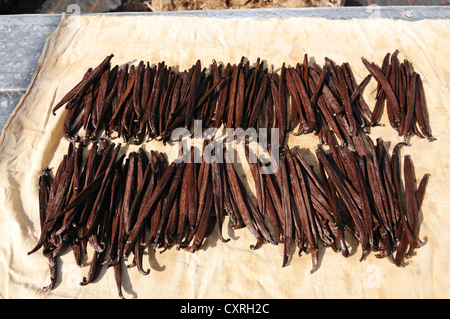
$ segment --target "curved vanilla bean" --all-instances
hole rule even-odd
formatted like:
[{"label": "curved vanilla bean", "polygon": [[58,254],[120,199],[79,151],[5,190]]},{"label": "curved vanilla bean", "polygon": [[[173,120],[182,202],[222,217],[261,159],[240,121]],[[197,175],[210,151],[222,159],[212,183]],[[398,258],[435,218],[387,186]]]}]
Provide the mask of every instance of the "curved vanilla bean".
[{"label": "curved vanilla bean", "polygon": [[[424,198],[425,192],[428,182],[430,175],[428,174],[424,174],[417,189],[415,193],[416,201],[417,202],[414,208],[414,221],[412,229],[417,240],[419,245],[420,245],[421,247],[422,243],[419,238],[419,212],[421,208]],[[410,258],[413,254],[415,249],[419,247],[420,246],[414,245],[410,245],[409,249],[406,253],[406,258]]]},{"label": "curved vanilla bean", "polygon": [[394,264],[399,267],[403,267],[405,266],[403,262],[408,246],[407,231],[403,228],[401,235],[397,248],[395,253]]},{"label": "curved vanilla bean", "polygon": [[[326,73],[324,70],[320,72],[320,75],[314,89],[311,87],[311,83],[315,83],[311,76],[308,77],[308,83],[309,89],[313,91],[314,92],[311,97],[310,99],[311,103],[312,106],[316,105],[319,98],[322,93],[323,86],[325,82],[326,77]],[[311,74],[311,72],[308,73]]]},{"label": "curved vanilla bean", "polygon": [[143,112],[142,108],[145,106],[141,105],[142,97],[142,91],[143,83],[144,79],[145,67],[144,61],[140,61],[140,62],[137,67],[135,84],[133,90],[132,96],[134,109],[138,119],[142,118],[142,112]]},{"label": "curved vanilla bean", "polygon": [[416,97],[418,103],[415,104],[415,113],[417,122],[422,133],[429,141],[433,141],[437,139],[432,135],[432,134],[428,116],[425,94],[422,81],[420,75],[417,75],[417,83],[418,97]]},{"label": "curved vanilla bean", "polygon": [[133,262],[134,262],[140,274],[145,276],[149,274],[150,272],[150,268],[147,268],[147,270],[144,270],[143,265],[144,245],[144,234],[141,234],[140,243],[140,244],[135,245],[134,256]]},{"label": "curved vanilla bean", "polygon": [[172,206],[167,217],[167,221],[163,227],[162,231],[163,231],[164,242],[163,244],[163,249],[161,253],[168,249],[172,243],[177,230],[179,211],[180,201],[179,203],[180,197],[180,188],[177,188],[174,198],[172,200]]},{"label": "curved vanilla bean", "polygon": [[[117,193],[117,198],[115,202],[114,211],[114,215],[112,227],[112,235],[110,243],[110,255],[108,263],[109,266],[114,266],[123,261],[122,255],[123,249],[126,236],[124,229],[123,220],[123,201],[125,190],[126,170],[123,168],[117,172],[118,181],[116,193]],[[125,162],[125,167],[128,162]]]},{"label": "curved vanilla bean", "polygon": [[188,225],[188,221],[189,203],[192,199],[188,199],[188,189],[190,181],[191,165],[196,165],[189,161],[188,161],[184,170],[183,175],[181,182],[181,187],[179,201],[179,211],[178,224],[176,234],[176,248],[178,251],[181,247],[182,240],[185,233],[185,230]]},{"label": "curved vanilla bean", "polygon": [[134,200],[134,197],[136,193],[137,182],[136,179],[136,173],[137,167],[136,154],[135,152],[131,152],[126,160],[128,162],[125,166],[127,170],[125,184],[125,192],[123,202],[123,214],[125,227],[125,231],[128,233],[130,230],[132,225],[130,220],[130,216],[131,206]]},{"label": "curved vanilla bean", "polygon": [[309,80],[308,82],[309,76],[309,69],[310,69],[308,60],[308,56],[305,52],[303,59],[302,68],[302,79],[304,82],[305,87],[306,91],[309,91]]},{"label": "curved vanilla bean", "polygon": [[105,126],[106,136],[111,137],[114,132],[120,132],[120,118],[123,113],[124,109],[124,103],[119,106],[122,96],[125,91],[127,85],[129,74],[129,67],[126,63],[125,67],[120,70],[117,77],[117,85],[115,98],[114,109]]},{"label": "curved vanilla bean", "polygon": [[363,127],[371,125],[370,121],[372,114],[372,112],[369,107],[363,96],[363,91],[370,81],[373,75],[369,74],[362,80],[362,82],[358,85],[350,67],[349,63],[345,63],[345,69],[351,81],[352,93],[350,97],[352,105],[355,105],[356,110],[360,113],[361,120],[360,121]]},{"label": "curved vanilla bean", "polygon": [[265,213],[265,195],[263,178],[260,169],[260,161],[254,153],[251,158],[250,151],[248,145],[245,145],[245,154],[255,185],[256,191],[256,195],[258,207],[259,210],[264,217]]},{"label": "curved vanilla bean", "polygon": [[160,99],[157,112],[159,117],[155,120],[156,132],[156,136],[160,136],[165,128],[166,114],[168,111],[168,104],[170,100],[170,97],[174,81],[175,76],[170,67],[164,69],[163,74],[162,85],[161,90]]},{"label": "curved vanilla bean", "polygon": [[198,98],[197,93],[198,95],[198,88],[200,84],[201,74],[201,63],[198,59],[194,67],[194,73],[193,73],[190,85],[189,97],[185,115],[185,128],[189,129],[190,128],[195,108],[198,102]]},{"label": "curved vanilla bean", "polygon": [[407,106],[406,115],[402,129],[401,133],[404,137],[405,138],[411,134],[412,132],[412,127],[414,123],[413,122],[415,118],[414,114],[417,95],[416,85],[417,81],[417,73],[413,72],[411,76],[410,83],[407,93],[408,96],[407,100],[408,102]]},{"label": "curved vanilla bean", "polygon": [[[430,177],[430,174],[426,173],[427,174],[424,174],[420,182],[415,194],[416,195],[418,211],[420,210],[424,199],[425,195],[426,188]],[[417,222],[417,217],[416,219],[416,224]]]},{"label": "curved vanilla bean", "polygon": [[280,221],[275,207],[273,201],[267,188],[265,187],[264,189],[265,193],[265,197],[266,201],[265,204],[267,215],[272,226],[273,226],[275,233],[275,242],[278,242],[277,243],[281,241],[283,236],[283,230],[282,230]]},{"label": "curved vanilla bean", "polygon": [[[263,124],[264,122],[263,127],[267,129],[268,134],[267,135],[267,141],[271,141],[271,130],[274,126],[274,101],[271,90],[271,81],[272,75],[269,75],[268,87],[266,92],[265,103],[264,109],[262,115],[264,119]],[[269,146],[271,144],[268,142]]]},{"label": "curved vanilla bean", "polygon": [[204,166],[203,177],[202,184],[200,188],[199,204],[197,214],[199,217],[198,222],[198,226],[196,230],[195,235],[193,238],[193,242],[190,248],[190,252],[193,253],[200,247],[203,242],[207,228],[211,213],[213,200],[213,195],[211,191],[206,191],[207,186],[212,183],[210,171],[211,171],[211,164],[207,163]]},{"label": "curved vanilla bean", "polygon": [[212,185],[214,197],[214,207],[218,230],[218,235],[219,239],[223,242],[228,242],[231,238],[224,239],[222,232],[222,225],[224,217],[224,189],[223,191],[224,186],[222,183],[222,176],[223,164],[220,164],[215,161],[214,160],[211,164],[212,181]]},{"label": "curved vanilla bean", "polygon": [[134,123],[134,117],[135,115],[133,105],[133,100],[131,96],[127,99],[124,111],[121,118],[120,125],[119,136],[123,136],[122,137],[126,143],[130,142],[133,135],[133,129],[132,127]]},{"label": "curved vanilla bean", "polygon": [[[116,254],[115,252],[116,258],[110,263],[113,265],[117,265],[125,260],[123,254],[125,243],[127,239],[127,235],[125,229],[125,222],[124,224],[125,216],[124,218],[125,210],[123,204],[124,201],[122,197],[120,203],[120,219],[118,220],[117,241]],[[122,186],[122,190],[121,192],[122,196],[125,194],[126,189],[126,185],[125,180],[126,180],[127,170],[123,170],[121,178],[124,182]],[[125,162],[125,166],[129,163]]]},{"label": "curved vanilla bean", "polygon": [[170,101],[169,114],[167,115],[167,119],[165,124],[165,128],[161,135],[165,134],[168,128],[173,123],[173,119],[177,114],[176,109],[179,102],[180,96],[180,91],[183,83],[182,81],[182,77],[180,76],[176,76],[175,82],[173,85],[173,89]]},{"label": "curved vanilla bean", "polygon": [[238,93],[238,79],[240,70],[242,67],[242,62],[240,62],[237,66],[235,65],[232,66],[231,76],[231,80],[229,92],[229,96],[228,98],[226,119],[225,124],[227,128],[233,128],[234,126],[236,102],[236,97]]},{"label": "curved vanilla bean", "polygon": [[404,179],[405,193],[404,191],[405,199],[405,212],[403,216],[403,226],[401,238],[398,245],[394,262],[397,266],[402,267],[404,266],[404,257],[410,258],[416,248],[421,246],[422,244],[418,237],[418,215],[424,196],[426,185],[428,181],[429,175],[425,174],[421,181],[418,189],[414,192],[414,187],[415,183],[413,175],[414,175],[412,164],[412,161],[409,155],[404,155]]},{"label": "curved vanilla bean", "polygon": [[118,263],[113,266],[114,271],[114,275],[116,283],[117,288],[118,290],[118,294],[121,299],[125,299],[122,292],[121,283],[121,265],[122,264]]},{"label": "curved vanilla bean", "polygon": [[196,222],[197,218],[198,197],[199,195],[196,181],[198,180],[197,175],[198,177],[198,166],[195,162],[195,148],[191,148],[191,160],[189,180],[188,189],[189,206],[188,213],[188,218],[190,229],[195,229],[197,226]]},{"label": "curved vanilla bean", "polygon": [[241,127],[241,124],[243,120],[244,112],[245,87],[245,81],[244,72],[242,68],[239,69],[239,70],[237,82],[237,87],[235,104],[234,109],[235,107],[234,118],[234,128],[236,129]]},{"label": "curved vanilla bean", "polygon": [[293,227],[292,225],[293,221],[291,205],[290,187],[289,186],[288,174],[286,168],[286,156],[284,151],[280,156],[279,173],[280,171],[281,185],[281,196],[282,208],[284,219],[284,226],[283,241],[284,245],[283,250],[283,255],[282,266],[284,267],[286,264],[290,255],[290,250],[292,242],[293,236]]},{"label": "curved vanilla bean", "polygon": [[102,264],[101,265],[102,255],[104,255],[104,252],[102,252],[94,251],[89,270],[87,277],[83,277],[82,282],[81,280],[80,285],[84,286],[92,282],[98,277]]},{"label": "curved vanilla bean", "polygon": [[400,113],[401,117],[405,114],[406,110],[407,96],[406,98],[407,92],[407,86],[409,75],[409,70],[406,70],[405,64],[401,63],[399,64],[398,87],[398,92],[400,109]]},{"label": "curved vanilla bean", "polygon": [[148,61],[146,63],[143,68],[142,81],[141,89],[140,94],[140,103],[139,101],[141,108],[141,118],[142,118],[145,112],[146,106],[147,108],[147,103],[150,96],[150,91],[153,83],[152,82],[152,70]]},{"label": "curved vanilla bean", "polygon": [[239,180],[241,187],[242,190],[246,200],[246,202],[252,217],[266,242],[272,244],[277,245],[277,242],[273,239],[268,227],[265,222],[264,217],[253,202],[248,194],[244,188],[244,186],[240,180]]},{"label": "curved vanilla bean", "polygon": [[215,116],[214,123],[214,127],[220,127],[221,123],[225,122],[225,118],[227,109],[228,98],[230,87],[231,74],[232,68],[231,64],[228,63],[224,69],[221,77],[225,79],[222,87],[219,93],[216,114],[215,112],[214,118]]},{"label": "curved vanilla bean", "polygon": [[[363,91],[366,87],[372,78],[372,76],[373,75],[369,74],[361,81],[361,83],[355,87],[351,95],[351,100],[354,101],[359,98],[361,97]],[[370,109],[364,109],[365,113],[366,111],[366,116],[370,119],[372,111],[371,113]],[[355,85],[356,83],[356,82],[353,76],[353,73],[350,73],[354,82]],[[347,63],[347,68],[349,68],[349,66]]]},{"label": "curved vanilla bean", "polygon": [[108,237],[109,245],[109,255],[108,259],[102,263],[103,265],[107,264],[109,265],[116,257],[117,248],[118,224],[119,224],[121,203],[123,196],[122,196],[121,173],[121,168],[116,167],[112,180],[111,185],[111,190],[110,194],[111,198],[109,204],[109,210],[112,217],[111,223],[109,231],[109,239]]},{"label": "curved vanilla bean", "polygon": [[[413,166],[412,161],[410,155],[404,155],[404,183],[405,209],[405,213],[406,221],[413,233],[415,234],[416,224],[418,212],[417,201],[415,194],[415,182]],[[409,244],[418,247],[420,246],[420,241],[415,235],[415,241]]]},{"label": "curved vanilla bean", "polygon": [[245,93],[245,107],[243,125],[242,125],[245,129],[250,127],[255,128],[257,121],[255,121],[255,126],[249,126],[249,121],[251,114],[256,106],[256,100],[259,89],[260,89],[261,81],[264,75],[263,66],[259,57],[258,57],[255,64],[250,70],[250,74],[247,81],[247,87]]},{"label": "curved vanilla bean", "polygon": [[[285,68],[282,68],[282,76],[277,74],[272,74],[271,83],[271,90],[273,102],[274,114],[274,118],[275,128],[278,128],[279,141],[278,143],[281,148],[284,144],[287,130],[286,123],[287,125],[286,110],[286,105],[283,104],[284,100],[284,95],[285,73]],[[280,102],[280,97],[282,98]]]},{"label": "curved vanilla bean", "polygon": [[[269,195],[265,197],[270,199],[273,204],[275,210],[276,216],[271,217],[271,220],[277,220],[280,226],[280,230],[284,230],[285,215],[283,213],[283,209],[280,189],[274,183],[272,179],[272,175],[267,171],[267,167],[261,165],[261,167],[265,172],[263,175],[266,190]],[[283,232],[280,233],[283,235]]]},{"label": "curved vanilla bean", "polygon": [[[194,223],[192,227],[191,226],[184,242],[185,245],[189,244],[194,238],[200,226],[200,223],[202,219],[203,206],[205,205],[205,201],[206,191],[207,184],[205,184],[207,181],[206,176],[209,175],[209,163],[206,162],[202,156],[202,161],[198,164],[199,168],[195,168],[195,177],[192,182],[193,186],[190,188],[197,193],[196,197],[197,199],[196,208],[196,212],[192,211],[190,223]],[[195,147],[193,151],[197,151]],[[205,179],[203,178],[205,175]]]},{"label": "curved vanilla bean", "polygon": [[100,114],[99,119],[101,126],[105,131],[106,136],[108,133],[108,125],[114,111],[113,99],[117,96],[117,92],[119,84],[119,66],[116,65],[111,71],[108,81],[107,94],[105,98],[104,105],[102,109]]},{"label": "curved vanilla bean", "polygon": [[222,181],[224,193],[224,208],[230,219],[231,229],[237,229],[241,228],[245,226],[245,224],[238,209],[235,199],[233,196],[226,169],[225,165],[221,173],[222,173]]},{"label": "curved vanilla bean", "polygon": [[91,113],[94,106],[95,102],[94,98],[96,93],[95,84],[94,82],[89,88],[86,93],[84,98],[83,99],[83,113],[82,118],[83,126],[82,126],[87,132],[85,133],[86,135],[85,139],[87,140],[90,138],[89,133],[89,132],[93,127],[91,121]]},{"label": "curved vanilla bean", "polygon": [[156,135],[156,120],[155,115],[158,114],[157,110],[159,106],[159,101],[161,92],[161,88],[163,79],[163,74],[165,67],[165,61],[158,63],[155,79],[153,85],[146,109],[143,116],[142,120],[140,124],[139,131],[142,132],[145,130],[145,127],[148,127],[148,134],[151,138]]},{"label": "curved vanilla bean", "polygon": [[195,70],[195,65],[193,65],[187,70],[183,71],[182,75],[183,83],[180,93],[180,107],[185,108],[187,105],[187,100],[189,95],[190,89],[191,80]]}]

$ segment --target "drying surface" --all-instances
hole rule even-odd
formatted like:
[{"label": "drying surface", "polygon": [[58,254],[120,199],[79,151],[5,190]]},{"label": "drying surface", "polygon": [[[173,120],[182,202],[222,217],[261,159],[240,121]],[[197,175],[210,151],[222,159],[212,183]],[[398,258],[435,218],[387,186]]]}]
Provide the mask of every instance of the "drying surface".
[{"label": "drying surface", "polygon": [[[38,178],[43,168],[48,166],[56,168],[67,148],[67,142],[62,137],[62,112],[52,116],[51,108],[78,82],[89,67],[96,67],[108,54],[115,54],[111,64],[137,63],[142,60],[154,63],[163,61],[182,70],[190,67],[199,58],[206,67],[212,61],[237,63],[243,55],[253,62],[259,57],[278,69],[284,61],[291,65],[302,61],[305,53],[322,66],[326,56],[338,63],[349,62],[360,82],[368,73],[360,61],[362,56],[381,65],[385,53],[400,49],[400,58],[410,60],[423,79],[435,142],[412,137],[410,147],[402,148],[402,155],[410,154],[414,162],[417,179],[427,172],[431,175],[421,213],[422,220],[420,236],[426,243],[409,262],[407,267],[399,268],[385,260],[378,260],[373,253],[364,262],[358,262],[362,249],[349,239],[353,253],[348,259],[330,249],[321,249],[319,269],[311,276],[311,257],[305,254],[299,257],[295,251],[287,266],[281,269],[282,246],[265,245],[255,252],[248,248],[255,240],[247,229],[232,230],[225,227],[224,235],[233,238],[229,243],[221,243],[214,233],[206,240],[204,248],[193,254],[172,249],[161,254],[146,250],[143,265],[152,268],[149,276],[142,276],[134,267],[123,272],[124,297],[156,298],[446,298],[450,296],[449,248],[450,242],[448,210],[450,194],[448,147],[450,139],[446,130],[450,120],[450,68],[446,62],[450,44],[450,22],[446,20],[426,20],[413,22],[375,19],[335,21],[317,18],[257,19],[232,19],[149,16],[83,16],[66,19],[64,15],[60,25],[48,40],[29,88],[7,123],[0,139],[0,222],[0,296],[6,298],[117,298],[113,269],[103,269],[98,281],[83,287],[78,284],[89,269],[87,260],[83,268],[76,267],[71,251],[63,255],[57,287],[50,294],[41,290],[50,281],[47,263],[40,251],[28,257],[27,252],[34,246],[40,233],[38,210]],[[371,137],[391,142],[390,149],[401,140],[383,117],[384,126],[372,129]],[[315,150],[318,137],[311,135],[288,138],[288,143]],[[175,157],[174,149],[152,141],[145,146],[147,150],[155,149],[167,152],[171,160]],[[373,79],[365,91],[366,100],[373,107],[375,84]]]}]

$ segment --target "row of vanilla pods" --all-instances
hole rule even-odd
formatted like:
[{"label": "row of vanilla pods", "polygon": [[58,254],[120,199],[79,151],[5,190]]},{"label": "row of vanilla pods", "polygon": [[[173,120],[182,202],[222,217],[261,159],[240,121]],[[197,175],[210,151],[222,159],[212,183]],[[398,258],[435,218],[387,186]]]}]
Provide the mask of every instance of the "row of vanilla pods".
[{"label": "row of vanilla pods", "polygon": [[[93,248],[88,274],[81,281],[82,286],[94,282],[102,267],[113,267],[119,294],[123,298],[121,286],[121,265],[131,259],[127,267],[136,267],[141,274],[148,275],[151,270],[144,267],[143,257],[145,249],[164,250],[173,247],[195,253],[213,232],[224,243],[231,239],[223,237],[222,228],[227,216],[228,226],[233,229],[247,228],[257,241],[249,247],[256,250],[266,244],[285,245],[281,266],[287,265],[293,249],[310,254],[312,259],[312,272],[317,271],[319,250],[328,247],[344,256],[352,255],[347,246],[349,236],[354,237],[361,245],[363,259],[372,251],[398,266],[403,266],[405,262],[422,243],[419,238],[419,215],[429,175],[425,174],[416,188],[416,178],[410,155],[400,156],[400,149],[404,142],[395,145],[390,153],[382,139],[377,139],[375,144],[367,134],[360,134],[365,150],[352,150],[348,146],[339,144],[335,133],[329,130],[325,137],[326,143],[319,145],[313,155],[307,150],[285,145],[279,149],[279,156],[272,155],[269,163],[258,157],[251,159],[248,143],[244,145],[252,179],[244,180],[238,172],[233,153],[223,145],[223,161],[214,161],[202,156],[200,161],[194,160],[197,149],[191,147],[186,155],[170,163],[164,154],[153,151],[147,152],[144,148],[125,154],[123,147],[105,139],[100,142],[70,143],[67,153],[55,171],[45,169],[39,179],[40,237],[29,255],[41,249],[50,266],[51,284],[44,289],[49,290],[54,288],[58,279],[57,264],[61,255],[71,249],[79,266],[87,259],[88,245]],[[249,191],[246,182],[254,182],[255,194]],[[315,154],[315,162],[306,161]]]},{"label": "row of vanilla pods", "polygon": [[[191,129],[194,120],[201,120],[204,129],[221,127],[246,129],[275,128],[279,130],[279,145],[283,146],[289,133],[296,135],[314,133],[323,141],[328,130],[332,130],[340,142],[355,150],[354,139],[361,130],[369,131],[370,127],[378,124],[385,108],[391,125],[405,138],[415,135],[433,140],[421,77],[414,70],[411,61],[400,62],[397,52],[387,54],[381,67],[362,58],[363,63],[369,73],[359,84],[349,63],[336,64],[332,59],[325,58],[324,67],[310,60],[305,53],[303,61],[292,66],[282,65],[279,72],[275,72],[259,59],[253,64],[243,56],[238,64],[219,64],[214,60],[208,68],[203,68],[199,60],[184,72],[163,62],[152,64],[142,61],[137,65],[111,66],[112,54],[104,59],[97,67],[88,69],[81,81],[54,106],[53,113],[65,106],[64,134],[69,141],[96,140],[102,137],[113,138],[121,137],[126,143],[142,144],[148,139],[157,139],[165,142],[170,140],[174,130],[181,127]],[[376,101],[372,111],[362,94],[372,77],[377,81]]]}]

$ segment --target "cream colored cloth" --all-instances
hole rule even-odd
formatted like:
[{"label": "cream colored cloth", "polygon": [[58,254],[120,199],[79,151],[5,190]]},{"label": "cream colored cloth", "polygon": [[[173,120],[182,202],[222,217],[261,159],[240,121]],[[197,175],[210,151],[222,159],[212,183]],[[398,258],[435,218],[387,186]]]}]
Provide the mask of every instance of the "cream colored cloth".
[{"label": "cream colored cloth", "polygon": [[[224,235],[233,239],[227,243],[220,242],[214,234],[207,239],[202,249],[193,254],[172,249],[161,254],[146,250],[143,266],[152,268],[149,276],[142,276],[134,267],[123,272],[124,297],[154,298],[450,298],[450,215],[448,210],[450,201],[450,139],[447,130],[450,124],[450,66],[447,59],[450,48],[450,21],[430,20],[411,22],[384,19],[346,20],[330,20],[318,18],[260,19],[229,19],[161,16],[82,16],[75,19],[63,17],[60,25],[47,42],[35,74],[25,95],[6,124],[0,139],[0,298],[118,298],[113,270],[104,268],[97,281],[86,286],[78,285],[89,269],[89,258],[82,268],[76,267],[71,250],[62,256],[58,270],[60,278],[56,288],[47,294],[41,288],[49,283],[49,269],[41,250],[28,257],[27,252],[35,245],[40,233],[38,206],[38,178],[42,169],[48,166],[56,168],[67,148],[67,142],[62,137],[62,109],[53,117],[51,109],[82,77],[88,68],[97,66],[108,54],[115,54],[111,64],[137,63],[141,60],[153,63],[164,61],[168,65],[186,69],[200,59],[203,66],[209,66],[212,61],[238,63],[243,55],[254,63],[258,57],[279,68],[284,61],[290,66],[302,61],[305,53],[322,66],[326,56],[339,64],[349,61],[359,82],[368,74],[361,61],[362,56],[381,65],[385,53],[400,49],[400,58],[410,60],[423,79],[433,131],[437,141],[431,143],[424,139],[411,138],[412,147],[402,148],[401,155],[411,154],[418,179],[425,173],[431,174],[422,209],[420,236],[426,243],[409,262],[407,267],[399,268],[384,259],[378,260],[373,252],[364,262],[358,262],[362,249],[349,239],[353,254],[348,259],[328,248],[321,250],[319,270],[310,275],[311,257],[305,253],[299,257],[296,250],[286,267],[281,267],[283,246],[266,245],[254,252],[248,247],[256,241],[247,229],[232,230],[225,226]],[[393,145],[401,140],[390,127],[386,118],[382,119],[386,126],[372,129],[371,138],[381,137]],[[310,134],[289,139],[289,145],[315,149],[317,137]],[[373,79],[364,93],[366,98],[373,109],[375,83]],[[149,143],[145,149],[156,149],[173,153],[156,143]]]}]

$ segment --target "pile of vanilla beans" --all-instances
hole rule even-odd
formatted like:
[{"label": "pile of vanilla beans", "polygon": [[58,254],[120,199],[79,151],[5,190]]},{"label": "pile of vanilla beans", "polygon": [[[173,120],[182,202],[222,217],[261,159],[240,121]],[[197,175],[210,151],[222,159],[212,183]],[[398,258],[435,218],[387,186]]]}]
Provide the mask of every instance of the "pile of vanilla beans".
[{"label": "pile of vanilla beans", "polygon": [[371,122],[374,126],[379,120],[383,110],[383,106],[385,106],[389,121],[390,126],[396,130],[400,136],[404,136],[405,139],[413,134],[422,138],[426,138],[431,141],[435,140],[432,134],[429,122],[427,110],[425,94],[420,74],[416,73],[413,68],[411,62],[405,59],[402,63],[398,57],[399,51],[397,50],[391,55],[389,52],[384,59],[381,68],[363,58],[362,61],[372,76],[376,78],[378,82],[376,98],[376,103],[371,118]]},{"label": "pile of vanilla beans", "polygon": [[[166,67],[164,63],[110,68],[111,54],[97,68],[88,70],[80,83],[53,108],[54,112],[66,104],[67,112],[64,125],[65,136],[70,141],[67,153],[56,170],[44,169],[39,181],[41,236],[30,254],[42,248],[50,266],[51,284],[44,289],[53,290],[57,279],[57,258],[70,247],[79,266],[87,258],[88,244],[93,250],[88,274],[80,283],[85,285],[94,281],[103,267],[113,267],[119,294],[122,298],[121,265],[131,259],[127,267],[136,267],[144,276],[150,273],[142,266],[145,248],[165,250],[172,247],[196,252],[215,228],[220,241],[227,242],[222,233],[222,225],[227,215],[231,229],[247,228],[257,241],[250,249],[256,249],[265,244],[284,244],[282,267],[288,263],[293,247],[312,256],[312,272],[317,271],[319,248],[325,245],[345,256],[350,255],[345,235],[356,238],[361,246],[363,259],[372,251],[399,266],[422,244],[419,238],[419,214],[429,176],[425,174],[417,185],[411,156],[400,157],[400,149],[406,142],[396,144],[390,154],[381,137],[374,142],[368,135],[370,126],[377,125],[384,106],[394,128],[406,138],[412,134],[434,140],[427,117],[425,99],[420,78],[411,68],[410,62],[398,63],[397,50],[391,57],[388,53],[382,68],[363,60],[370,73],[361,83],[357,83],[348,64],[337,65],[327,58],[323,68],[314,63],[310,66],[307,58],[295,67],[282,66],[279,73],[265,69],[259,61],[252,67],[243,58],[238,65],[211,65],[209,72],[202,70],[199,61],[191,69],[181,72]],[[169,163],[164,154],[143,149],[126,154],[122,146],[113,142],[114,137],[121,136],[128,143],[143,143],[147,137],[169,141],[172,130],[180,126],[190,128],[194,119],[202,119],[203,127],[280,128],[279,159],[271,158],[271,162],[250,159],[249,146],[243,141],[256,193],[250,193],[237,172],[233,154],[225,146],[223,163],[202,158],[200,163],[194,162],[196,148],[192,148],[187,157]],[[317,133],[319,144],[314,154],[298,147],[291,148],[284,142],[288,133],[295,134]],[[372,112],[361,94],[372,76],[378,81],[376,106]],[[276,165],[277,169],[270,172],[269,166]],[[306,161],[313,155],[316,161]]]},{"label": "pile of vanilla beans", "polygon": [[[79,131],[84,131],[84,140],[95,140],[101,137],[115,138],[120,137],[127,143],[141,144],[147,139],[169,140],[174,129],[182,127],[190,129],[194,120],[201,120],[203,129],[224,126],[228,128],[279,128],[279,145],[283,146],[289,131],[294,135],[314,133],[322,139],[328,129],[333,131],[341,142],[354,149],[351,137],[357,133],[358,127],[368,130],[370,126],[377,125],[385,107],[391,124],[405,138],[413,134],[432,140],[421,77],[413,70],[412,64],[407,60],[400,64],[397,50],[392,56],[388,53],[381,67],[362,59],[370,74],[358,84],[349,63],[338,64],[326,57],[324,68],[315,62],[310,65],[306,53],[302,62],[289,68],[283,64],[277,74],[258,59],[254,65],[244,58],[237,64],[218,65],[214,60],[208,69],[202,67],[200,61],[187,70],[178,71],[162,62],[154,65],[142,61],[137,65],[111,66],[112,54],[95,68],[87,70],[83,78],[53,109],[53,114],[64,105],[67,110],[64,125],[64,136],[71,141],[80,141]],[[372,113],[362,93],[373,76],[378,83],[376,104]]]}]

